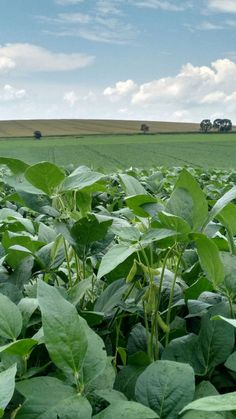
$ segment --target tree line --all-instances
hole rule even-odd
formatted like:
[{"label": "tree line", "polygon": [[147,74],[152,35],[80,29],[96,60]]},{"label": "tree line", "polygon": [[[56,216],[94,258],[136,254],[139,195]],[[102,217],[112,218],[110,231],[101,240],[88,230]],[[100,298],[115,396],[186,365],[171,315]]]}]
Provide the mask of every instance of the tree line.
[{"label": "tree line", "polygon": [[232,126],[232,121],[228,119],[223,119],[217,118],[219,119],[215,119],[213,123],[208,119],[205,119],[201,121],[200,126],[201,131],[207,133],[205,132],[209,132],[211,129],[215,129],[219,131],[217,132],[228,132],[232,130],[233,124]]}]

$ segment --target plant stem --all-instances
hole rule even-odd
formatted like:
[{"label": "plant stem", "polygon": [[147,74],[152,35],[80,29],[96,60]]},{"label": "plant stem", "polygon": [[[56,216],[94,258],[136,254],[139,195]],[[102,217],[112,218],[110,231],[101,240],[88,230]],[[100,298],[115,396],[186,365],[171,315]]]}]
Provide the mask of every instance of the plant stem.
[{"label": "plant stem", "polygon": [[70,267],[70,263],[69,258],[68,251],[66,243],[66,241],[63,237],[63,240],[64,246],[66,259],[68,274],[69,283],[70,289],[73,285],[72,276]]},{"label": "plant stem", "polygon": [[[174,277],[171,288],[169,300],[167,314],[166,320],[166,324],[168,328],[169,329],[170,327],[171,309],[173,301],[175,286],[178,274],[178,272],[182,257],[184,250],[184,248],[180,253],[177,261],[177,265],[176,265]],[[165,346],[167,346],[169,342],[169,338],[170,330],[169,330],[166,332],[165,341]]]}]

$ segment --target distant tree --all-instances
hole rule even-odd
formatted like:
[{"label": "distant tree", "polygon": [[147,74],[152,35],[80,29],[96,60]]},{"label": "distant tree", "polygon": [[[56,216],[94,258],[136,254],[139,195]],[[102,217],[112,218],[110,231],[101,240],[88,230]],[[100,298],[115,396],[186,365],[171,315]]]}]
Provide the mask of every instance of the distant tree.
[{"label": "distant tree", "polygon": [[216,130],[217,128],[219,132],[228,132],[232,130],[232,121],[228,119],[216,119],[213,124],[213,126]]},{"label": "distant tree", "polygon": [[147,124],[143,123],[142,125],[141,123],[141,127],[140,129],[145,135],[149,130],[149,126]]},{"label": "distant tree", "polygon": [[232,121],[228,119],[223,119],[221,125],[221,131],[224,132],[228,132],[232,130]]},{"label": "distant tree", "polygon": [[41,131],[38,130],[34,131],[33,135],[34,133],[34,138],[38,140],[40,140],[42,138],[42,134]]},{"label": "distant tree", "polygon": [[212,128],[212,124],[210,120],[208,119],[204,119],[200,124],[201,131],[205,133],[211,130]]},{"label": "distant tree", "polygon": [[216,119],[215,119],[213,123],[213,127],[214,129],[218,129],[219,132],[221,130],[222,120],[223,119],[218,119],[220,118]]}]

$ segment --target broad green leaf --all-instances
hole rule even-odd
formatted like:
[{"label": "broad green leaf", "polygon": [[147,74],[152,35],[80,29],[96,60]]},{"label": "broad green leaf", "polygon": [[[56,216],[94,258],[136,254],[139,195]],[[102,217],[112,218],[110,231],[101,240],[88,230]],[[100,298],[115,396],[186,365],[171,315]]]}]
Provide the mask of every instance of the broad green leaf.
[{"label": "broad green leaf", "polygon": [[124,294],[127,289],[128,289],[129,285],[124,282],[124,280],[117,280],[110,284],[102,293],[98,298],[94,306],[94,310],[97,312],[102,312],[106,314],[107,315],[111,315],[113,312],[115,307],[121,302],[123,294]]},{"label": "broad green leaf", "polygon": [[236,351],[234,352],[229,356],[224,365],[226,365],[224,366],[232,371],[236,372]]},{"label": "broad green leaf", "polygon": [[226,228],[230,229],[230,230],[234,236],[236,233],[236,205],[232,203],[230,203],[224,207],[216,217]]},{"label": "broad green leaf", "polygon": [[21,313],[19,309],[9,298],[2,294],[0,294],[0,308],[1,306],[0,313],[0,336],[11,340],[15,340],[19,335],[21,331],[22,327],[22,318]]},{"label": "broad green leaf", "polygon": [[107,357],[106,366],[102,373],[100,374],[93,380],[85,386],[85,390],[86,394],[91,393],[97,390],[97,389],[102,390],[112,390],[113,388],[114,383],[116,374],[115,370],[112,364],[113,359],[111,358],[113,357]]},{"label": "broad green leaf", "polygon": [[38,285],[38,298],[39,304],[42,314],[42,320],[45,342],[47,348],[51,358],[55,365],[63,371],[66,375],[73,376],[76,382],[79,378],[79,373],[84,361],[87,349],[88,343],[85,330],[84,329],[84,321],[78,314],[74,306],[64,299],[58,291],[54,288],[39,280]]},{"label": "broad green leaf", "polygon": [[15,386],[15,380],[16,370],[17,372],[16,364],[15,364],[6,370],[2,372],[0,372],[0,407],[3,411],[6,408],[12,397],[14,392]]},{"label": "broad green leaf", "polygon": [[210,381],[203,381],[199,383],[196,388],[195,393],[194,399],[196,400],[207,396],[213,396],[219,394],[219,393]]},{"label": "broad green leaf", "polygon": [[172,361],[156,361],[146,368],[146,369],[138,378],[135,389],[136,400],[144,405],[149,407],[157,413],[161,419],[175,419],[186,404],[190,402],[193,399],[195,387],[194,373],[192,368],[186,364],[177,363]]},{"label": "broad green leaf", "polygon": [[158,212],[158,217],[162,225],[162,227],[170,230],[174,230],[175,232],[185,234],[189,233],[191,230],[189,224],[182,218],[175,215],[170,214],[166,212]]},{"label": "broad green leaf", "polygon": [[164,350],[162,354],[162,360],[170,360],[191,365],[197,375],[204,375],[205,370],[201,363],[199,359],[199,353],[197,352],[198,344],[198,336],[194,334],[189,334],[172,340],[169,344]]},{"label": "broad green leaf", "polygon": [[92,414],[92,410],[91,406],[86,398],[78,394],[75,389],[52,377],[39,377],[19,382],[16,387],[19,392],[24,396],[26,400],[17,414],[17,418],[22,419],[32,418],[49,419],[56,419],[58,418],[63,419],[76,418],[91,419]]},{"label": "broad green leaf", "polygon": [[235,186],[232,188],[221,197],[215,204],[212,208],[206,221],[205,226],[219,214],[232,200],[236,198],[236,186]]},{"label": "broad green leaf", "polygon": [[195,299],[197,300],[198,298],[203,292],[208,291],[213,291],[213,285],[207,278],[203,277],[201,277],[188,288],[184,290],[185,299],[187,300],[191,299],[191,300]]},{"label": "broad green leaf", "polygon": [[0,353],[3,352],[4,352],[10,355],[18,355],[22,357],[29,355],[33,348],[35,346],[38,344],[37,340],[32,339],[28,338],[29,339],[24,339],[16,341],[13,342],[3,346],[0,346]]},{"label": "broad green leaf", "polygon": [[184,407],[184,408],[181,413],[182,413],[189,410],[193,410],[209,412],[221,412],[232,411],[236,410],[236,392],[231,392],[233,393],[228,393],[223,395],[219,395],[206,397],[196,400]]},{"label": "broad green leaf", "polygon": [[98,274],[98,279],[102,278],[102,277],[110,272],[127,259],[131,255],[136,252],[137,252],[138,248],[137,245],[119,244],[117,244],[112,247],[105,255],[102,259],[99,269]]},{"label": "broad green leaf", "polygon": [[234,319],[227,318],[223,316],[219,315],[216,315],[212,317],[212,320],[222,320],[226,322],[236,328],[236,320]]},{"label": "broad green leaf", "polygon": [[81,219],[74,224],[71,230],[71,235],[76,244],[85,246],[90,244],[96,241],[102,240],[105,236],[109,227],[113,222],[110,220],[102,222],[99,222],[94,214],[90,214],[89,216]]},{"label": "broad green leaf", "polygon": [[5,165],[10,169],[13,174],[19,174],[24,173],[29,166],[29,165],[22,161],[14,158],[0,157],[0,165]]},{"label": "broad green leaf", "polygon": [[144,353],[139,352],[132,356],[130,356],[128,360],[130,364],[122,368],[116,376],[114,387],[117,390],[121,392],[130,400],[135,400],[135,386],[138,378],[145,370],[150,363],[149,357]]},{"label": "broad green leaf", "polygon": [[84,171],[81,170],[81,171],[77,169],[77,170],[72,173],[67,177],[65,179],[60,188],[62,192],[66,191],[77,190],[86,190],[86,188],[90,187],[99,181],[104,178],[104,175],[100,173],[92,171],[88,169]]},{"label": "broad green leaf", "polygon": [[121,401],[127,401],[127,399],[124,394],[113,389],[109,389],[105,390],[96,390],[95,393],[97,396],[105,400],[110,404],[114,402]]},{"label": "broad green leaf", "polygon": [[236,271],[236,256],[231,254],[227,252],[220,252],[221,261],[222,261],[224,268],[225,276],[224,281],[224,285],[227,290],[230,294],[232,293],[236,294],[236,283],[235,279]]},{"label": "broad green leaf", "polygon": [[141,404],[131,401],[120,401],[118,402],[114,402],[108,407],[97,415],[93,416],[93,419],[112,419],[116,418],[123,419],[149,419],[153,418],[157,419],[159,416],[152,410],[146,407]]},{"label": "broad green leaf", "polygon": [[223,282],[224,278],[224,267],[220,258],[219,252],[217,247],[215,243],[210,239],[206,237],[202,236],[203,237],[196,240],[196,245],[201,265],[203,269],[206,273],[208,278],[212,283],[215,289],[217,289],[217,286]]},{"label": "broad green leaf", "polygon": [[221,303],[216,305],[209,309],[208,313],[203,316],[201,320],[201,327],[200,332],[198,338],[198,345],[196,348],[196,352],[205,370],[204,375],[218,365],[225,362],[228,357],[233,351],[235,338],[234,334],[234,330],[231,326],[226,324],[222,322],[213,321],[210,319],[219,313],[225,314],[229,314],[229,308],[225,303]]},{"label": "broad green leaf", "polygon": [[34,186],[42,191],[46,194],[50,196],[52,195],[56,187],[64,180],[65,176],[63,172],[60,168],[53,164],[49,162],[42,162],[34,165],[28,168],[25,173],[25,178]]},{"label": "broad green leaf", "polygon": [[146,195],[148,195],[148,193],[145,189],[141,184],[138,179],[137,179],[132,176],[125,174],[120,174],[119,176],[124,187],[125,188],[126,196]]},{"label": "broad green leaf", "polygon": [[38,307],[38,300],[35,298],[33,298],[25,297],[19,302],[18,307],[20,310],[22,316],[23,322],[23,328],[26,328],[30,319],[32,315]]},{"label": "broad green leaf", "polygon": [[212,412],[209,418],[209,412],[195,411],[192,410],[185,413],[185,414],[181,416],[181,419],[232,419],[230,417],[225,415],[225,413],[220,413]]},{"label": "broad green leaf", "polygon": [[177,181],[173,192],[167,204],[167,211],[174,215],[178,216],[184,219],[191,227],[195,231],[200,229],[203,225],[207,217],[208,213],[208,205],[204,194],[196,180],[192,176],[188,171],[184,169],[181,173]]},{"label": "broad green leaf", "polygon": [[103,340],[87,325],[86,321],[82,319],[83,321],[83,326],[86,336],[88,344],[82,368],[83,368],[83,383],[86,385],[95,379],[105,370],[107,362],[107,355],[105,349]]},{"label": "broad green leaf", "polygon": [[142,217],[149,217],[149,212],[145,211],[145,205],[151,204],[156,207],[156,212],[158,212],[158,210],[162,209],[161,204],[158,204],[157,199],[149,195],[148,196],[145,190],[145,194],[129,196],[125,198],[126,205],[132,210],[134,214],[139,216]]}]

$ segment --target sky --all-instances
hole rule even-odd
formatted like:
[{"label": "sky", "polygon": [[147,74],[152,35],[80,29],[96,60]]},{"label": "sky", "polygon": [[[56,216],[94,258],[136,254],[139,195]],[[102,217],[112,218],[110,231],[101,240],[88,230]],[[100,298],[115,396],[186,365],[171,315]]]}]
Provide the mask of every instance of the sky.
[{"label": "sky", "polygon": [[199,122],[203,119],[229,118],[236,122],[236,0],[0,0],[0,120],[17,119],[52,119],[56,118],[97,119],[122,119]]}]

